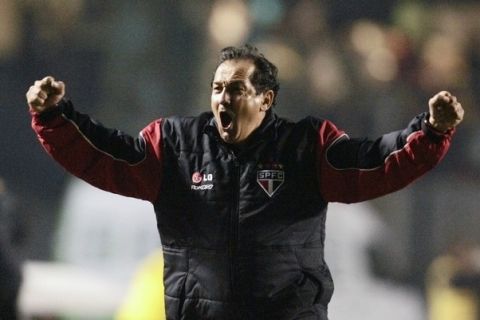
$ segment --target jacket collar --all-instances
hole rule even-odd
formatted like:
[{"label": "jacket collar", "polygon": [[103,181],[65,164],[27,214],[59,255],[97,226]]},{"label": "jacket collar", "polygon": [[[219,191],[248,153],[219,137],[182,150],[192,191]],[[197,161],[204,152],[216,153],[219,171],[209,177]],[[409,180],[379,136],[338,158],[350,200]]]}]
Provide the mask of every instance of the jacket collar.
[{"label": "jacket collar", "polygon": [[215,118],[211,112],[211,117],[204,128],[204,132],[210,136],[230,147],[233,149],[240,149],[245,150],[249,149],[266,140],[273,137],[274,140],[277,132],[275,124],[276,124],[278,119],[277,115],[273,111],[271,107],[266,113],[265,117],[259,127],[254,130],[250,135],[242,144],[242,146],[238,146],[234,144],[228,144],[223,141],[220,136],[217,128],[217,124]]}]

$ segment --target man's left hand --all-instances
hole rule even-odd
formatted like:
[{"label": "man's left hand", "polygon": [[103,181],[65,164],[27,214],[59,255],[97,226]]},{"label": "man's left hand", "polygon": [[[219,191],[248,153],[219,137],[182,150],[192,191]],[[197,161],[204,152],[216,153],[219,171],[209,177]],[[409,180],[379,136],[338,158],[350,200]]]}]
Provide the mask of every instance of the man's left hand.
[{"label": "man's left hand", "polygon": [[441,132],[445,132],[457,126],[463,119],[464,111],[461,105],[457,100],[457,98],[450,93],[446,91],[442,91],[433,96],[429,101],[429,113],[430,111],[429,123],[434,129]]}]

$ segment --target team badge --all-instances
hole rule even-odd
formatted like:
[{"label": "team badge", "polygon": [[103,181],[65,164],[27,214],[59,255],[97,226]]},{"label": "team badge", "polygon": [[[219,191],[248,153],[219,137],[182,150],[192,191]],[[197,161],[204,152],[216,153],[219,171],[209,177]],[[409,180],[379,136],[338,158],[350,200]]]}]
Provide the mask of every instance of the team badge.
[{"label": "team badge", "polygon": [[257,182],[261,187],[265,191],[269,197],[272,197],[284,182],[285,178],[285,174],[283,170],[283,166],[278,164],[268,165],[263,168],[265,166],[259,166],[259,170],[257,172]]}]

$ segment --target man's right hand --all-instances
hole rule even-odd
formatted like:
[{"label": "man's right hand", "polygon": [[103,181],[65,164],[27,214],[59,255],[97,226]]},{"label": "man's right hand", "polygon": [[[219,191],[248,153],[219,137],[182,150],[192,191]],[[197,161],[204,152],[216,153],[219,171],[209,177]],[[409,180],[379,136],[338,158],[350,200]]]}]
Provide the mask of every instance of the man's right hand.
[{"label": "man's right hand", "polygon": [[65,94],[65,84],[61,81],[56,81],[52,76],[47,76],[41,80],[35,81],[34,85],[31,86],[26,94],[27,101],[30,108],[35,111],[41,113],[56,106],[61,100]]}]

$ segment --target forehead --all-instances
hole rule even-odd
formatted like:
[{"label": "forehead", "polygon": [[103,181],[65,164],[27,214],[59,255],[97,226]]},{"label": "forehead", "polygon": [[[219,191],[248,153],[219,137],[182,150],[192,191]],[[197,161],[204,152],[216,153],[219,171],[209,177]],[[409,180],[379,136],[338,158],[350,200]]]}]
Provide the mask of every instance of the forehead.
[{"label": "forehead", "polygon": [[213,82],[230,82],[236,80],[236,81],[241,80],[248,80],[250,76],[254,71],[255,67],[252,61],[243,59],[241,60],[229,60],[225,61],[219,65],[215,73],[214,77]]}]

